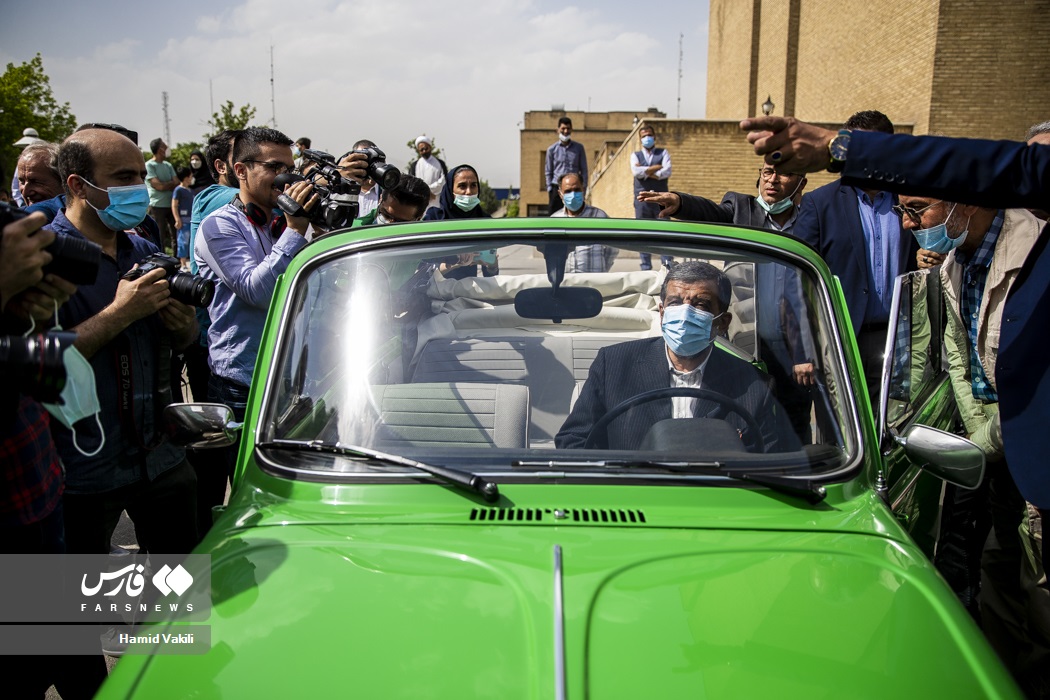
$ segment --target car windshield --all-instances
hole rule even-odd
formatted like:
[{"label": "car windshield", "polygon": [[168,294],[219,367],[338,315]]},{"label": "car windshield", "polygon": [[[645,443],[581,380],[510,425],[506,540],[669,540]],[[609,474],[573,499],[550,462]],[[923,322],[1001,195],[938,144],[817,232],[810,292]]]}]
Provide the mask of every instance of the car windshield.
[{"label": "car windshield", "polygon": [[[308,456],[309,471],[344,475],[409,470],[353,457],[352,448],[493,474],[553,470],[575,475],[623,473],[625,467],[744,467],[782,474],[833,477],[852,461],[858,439],[838,344],[829,316],[828,294],[815,272],[766,246],[734,242],[661,245],[621,235],[572,239],[447,239],[331,251],[297,274],[290,304],[283,313],[273,371],[269,372],[258,436],[264,445],[307,445],[323,454]],[[640,253],[651,255],[653,270],[641,270]]]}]

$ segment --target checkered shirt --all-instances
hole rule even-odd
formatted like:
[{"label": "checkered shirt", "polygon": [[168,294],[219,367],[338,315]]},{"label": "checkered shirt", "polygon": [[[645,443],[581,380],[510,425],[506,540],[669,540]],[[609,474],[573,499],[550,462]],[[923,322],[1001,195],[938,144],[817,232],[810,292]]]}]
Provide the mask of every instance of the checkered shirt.
[{"label": "checkered shirt", "polygon": [[63,469],[49,429],[49,415],[41,405],[27,396],[19,395],[18,405],[10,431],[5,433],[0,443],[0,475],[0,526],[30,525],[43,519],[55,509],[63,490]]},{"label": "checkered shirt", "polygon": [[991,226],[978,249],[969,257],[959,250],[955,251],[956,260],[963,268],[963,292],[960,296],[960,313],[963,320],[968,323],[970,370],[972,392],[975,399],[986,402],[997,402],[997,394],[991,385],[985,373],[978,354],[977,344],[979,313],[994,249],[1004,223],[1005,215],[1004,210],[998,210]]}]

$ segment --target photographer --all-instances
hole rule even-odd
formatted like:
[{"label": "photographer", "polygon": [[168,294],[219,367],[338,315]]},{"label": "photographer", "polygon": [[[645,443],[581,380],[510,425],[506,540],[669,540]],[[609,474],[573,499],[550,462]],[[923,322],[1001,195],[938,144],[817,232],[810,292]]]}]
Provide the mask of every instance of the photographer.
[{"label": "photographer", "polygon": [[[284,272],[296,252],[306,245],[308,232],[312,232],[308,218],[273,214],[280,193],[273,184],[277,176],[292,172],[294,165],[290,139],[277,130],[252,126],[238,134],[233,146],[233,170],[240,183],[239,193],[231,203],[215,211],[201,223],[195,246],[195,254],[201,276],[216,283],[215,297],[209,308],[209,363],[212,373],[208,399],[233,408],[238,420],[243,420],[261,335],[278,276]],[[302,181],[291,185],[284,194],[310,211],[320,200],[310,183]],[[348,177],[364,179],[368,175],[361,164],[367,159],[360,154],[351,154],[342,164]],[[226,448],[228,476],[232,474],[237,447]]]},{"label": "photographer", "polygon": [[114,130],[90,128],[75,133],[60,146],[59,167],[66,193],[67,207],[57,214],[51,228],[70,237],[86,239],[102,246],[103,255],[95,283],[81,286],[58,315],[64,328],[78,332],[75,347],[89,360],[96,379],[102,435],[74,433],[64,426],[52,424],[55,441],[66,467],[66,493],[64,498],[68,550],[73,553],[109,553],[111,536],[122,511],[126,510],[135,524],[142,548],[159,553],[187,553],[196,543],[195,476],[182,451],[159,437],[158,413],[169,399],[167,376],[171,349],[180,349],[196,339],[197,327],[192,307],[171,298],[167,270],[158,267],[132,281],[122,277],[159,249],[145,238],[125,233],[143,221],[149,202],[141,153],[131,140]]},{"label": "photographer", "polygon": [[[19,382],[5,381],[0,387],[0,464],[3,470],[3,486],[0,490],[0,554],[60,554],[66,551],[62,496],[64,486],[62,464],[52,438],[50,416],[38,400],[20,389]],[[16,336],[25,330],[26,312],[38,323],[53,318],[55,307],[64,303],[75,290],[74,286],[42,270],[53,258],[45,249],[56,239],[54,232],[38,229],[48,221],[42,213],[12,221],[4,227],[0,241],[0,308],[3,318],[0,334]],[[11,697],[42,697],[52,684],[66,698],[92,697],[106,677],[106,666],[102,655],[53,657],[41,656],[12,656],[0,658],[0,672],[5,680],[5,693]]]}]

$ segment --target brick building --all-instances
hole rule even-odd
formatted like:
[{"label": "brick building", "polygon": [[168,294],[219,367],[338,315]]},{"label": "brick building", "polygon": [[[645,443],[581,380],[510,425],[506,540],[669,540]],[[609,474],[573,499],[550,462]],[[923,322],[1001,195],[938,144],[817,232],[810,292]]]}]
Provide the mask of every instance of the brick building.
[{"label": "brick building", "polygon": [[[761,104],[771,97],[775,112],[836,128],[858,109],[877,109],[887,114],[901,132],[984,138],[1021,140],[1030,125],[1050,118],[1050,84],[1041,79],[1050,62],[1050,46],[1039,37],[1042,18],[1050,12],[1050,0],[916,0],[892,3],[857,0],[710,0],[707,120],[662,120],[645,117],[658,131],[658,144],[670,149],[674,168],[670,188],[718,199],[728,190],[754,192],[758,161],[735,125],[741,117],[761,114]],[[601,149],[594,162],[589,200],[612,216],[633,217],[628,152],[639,149],[636,126],[621,143]],[[809,176],[809,190],[834,179],[825,172]]]},{"label": "brick building", "polygon": [[589,156],[588,168],[593,169],[597,153],[606,148],[607,143],[618,145],[631,133],[637,121],[643,118],[663,118],[665,114],[654,108],[648,110],[613,112],[589,112],[554,109],[550,111],[530,111],[525,114],[520,140],[520,216],[542,216],[547,214],[548,199],[544,171],[546,149],[557,140],[557,124],[560,117],[567,116],[573,121],[573,139],[583,145]]},{"label": "brick building", "polygon": [[1050,0],[912,0],[908,2],[868,2],[856,0],[711,0],[707,96],[707,119],[736,119],[757,113],[768,95],[777,106],[776,112],[809,121],[838,122],[860,109],[877,108],[897,123],[914,125],[914,132],[996,139],[1021,139],[1030,124],[1050,118],[1050,85],[1041,78],[1050,65],[1050,45],[1041,38],[1041,21],[1050,11]]}]

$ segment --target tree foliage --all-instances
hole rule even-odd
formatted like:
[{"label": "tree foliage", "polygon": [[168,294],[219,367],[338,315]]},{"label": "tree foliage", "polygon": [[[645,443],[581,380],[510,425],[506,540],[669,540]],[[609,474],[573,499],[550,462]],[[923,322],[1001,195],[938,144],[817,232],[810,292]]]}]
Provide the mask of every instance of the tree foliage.
[{"label": "tree foliage", "polygon": [[32,59],[19,65],[8,63],[5,72],[0,77],[0,158],[6,174],[12,173],[20,151],[13,143],[21,138],[23,129],[30,127],[36,129],[41,139],[58,143],[71,134],[76,127],[76,119],[71,110],[68,102],[59,104],[52,91],[49,78],[44,71],[41,55],[39,53]]},{"label": "tree foliage", "polygon": [[197,142],[184,142],[171,147],[168,155],[168,159],[176,170],[182,167],[189,167],[190,154],[194,151],[199,151],[204,152],[204,144]]},{"label": "tree foliage", "polygon": [[208,121],[210,132],[204,135],[205,140],[223,130],[240,130],[246,128],[255,117],[257,111],[255,107],[250,104],[246,104],[237,109],[232,101],[228,100],[220,106],[220,112],[215,112]]},{"label": "tree foliage", "polygon": [[479,197],[483,211],[487,214],[491,215],[500,207],[500,203],[494,191],[489,185],[486,180],[480,180],[479,185]]}]

